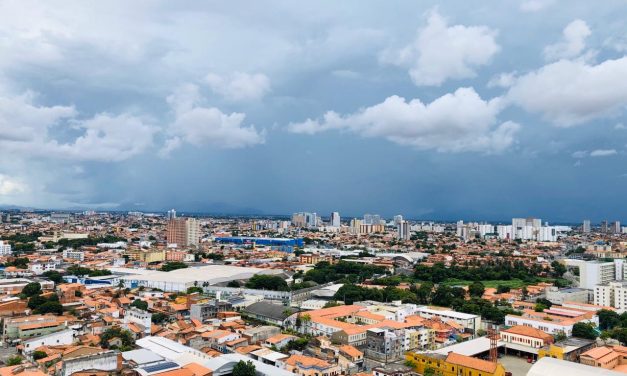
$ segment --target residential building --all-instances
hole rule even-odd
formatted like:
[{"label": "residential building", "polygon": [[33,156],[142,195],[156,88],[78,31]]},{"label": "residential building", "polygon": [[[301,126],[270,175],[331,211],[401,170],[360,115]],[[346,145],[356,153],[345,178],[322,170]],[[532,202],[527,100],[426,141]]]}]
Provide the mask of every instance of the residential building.
[{"label": "residential building", "polygon": [[0,256],[8,256],[12,255],[12,249],[11,245],[7,242],[2,240],[0,240]]},{"label": "residential building", "polygon": [[552,303],[558,305],[562,305],[566,301],[573,302],[588,303],[589,299],[589,290],[578,288],[559,288],[554,286],[550,286],[545,289],[546,299]]},{"label": "residential building", "polygon": [[173,218],[168,221],[167,230],[167,240],[168,244],[174,244],[178,247],[198,246],[200,238],[200,222],[194,218]]},{"label": "residential building", "polygon": [[340,227],[341,225],[341,218],[339,212],[332,212],[330,219],[330,225],[333,227]]},{"label": "residential building", "polygon": [[216,318],[220,312],[224,312],[231,311],[233,308],[232,304],[228,302],[220,301],[215,299],[205,303],[198,303],[190,305],[190,318],[197,320],[202,323],[210,319]]},{"label": "residential building", "polygon": [[548,334],[541,330],[526,326],[521,326],[517,325],[500,331],[500,340],[508,344],[521,345],[538,349],[548,345],[554,342],[554,338],[552,335]]},{"label": "residential building", "polygon": [[386,363],[400,360],[404,352],[404,331],[401,329],[395,329],[384,327],[382,328],[371,328],[366,331],[366,341],[365,356],[370,359]]},{"label": "residential building", "polygon": [[582,232],[585,233],[590,233],[591,231],[591,221],[589,220],[584,220],[583,223],[582,228]]},{"label": "residential building", "polygon": [[411,362],[415,371],[420,374],[425,374],[425,369],[433,369],[436,374],[443,376],[473,375],[490,376],[505,376],[505,368],[499,362],[493,362],[451,352],[446,355],[437,353],[420,353],[408,352],[405,356],[406,361]]}]

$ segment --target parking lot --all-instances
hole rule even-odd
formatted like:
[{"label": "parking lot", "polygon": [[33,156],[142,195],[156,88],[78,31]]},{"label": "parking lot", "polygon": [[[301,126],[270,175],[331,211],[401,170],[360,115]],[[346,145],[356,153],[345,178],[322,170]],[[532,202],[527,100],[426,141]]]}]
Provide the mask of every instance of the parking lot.
[{"label": "parking lot", "polygon": [[528,363],[526,358],[522,358],[509,355],[505,355],[498,360],[505,368],[505,370],[512,373],[512,376],[525,376],[530,368],[531,368],[532,364]]}]

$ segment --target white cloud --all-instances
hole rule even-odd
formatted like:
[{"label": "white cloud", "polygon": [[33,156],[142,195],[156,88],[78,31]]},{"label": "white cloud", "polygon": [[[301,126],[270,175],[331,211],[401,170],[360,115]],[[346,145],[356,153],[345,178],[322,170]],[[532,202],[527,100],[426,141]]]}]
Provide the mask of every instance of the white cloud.
[{"label": "white cloud", "polygon": [[486,26],[480,26],[448,25],[446,20],[435,10],[430,13],[426,26],[419,31],[415,40],[409,45],[398,51],[385,51],[380,58],[384,62],[409,68],[409,73],[414,83],[420,86],[438,86],[450,79],[458,79],[471,78],[476,75],[476,68],[488,64],[500,48],[495,39],[498,32]]},{"label": "white cloud", "polygon": [[588,151],[577,151],[572,154],[573,159],[574,158],[579,159],[584,158],[588,156]]},{"label": "white cloud", "polygon": [[552,63],[518,78],[506,96],[508,100],[520,106],[529,112],[542,114],[543,118],[560,126],[567,127],[583,123],[594,119],[614,116],[620,114],[627,104],[627,85],[621,85],[627,75],[627,56],[614,60],[607,60],[597,65],[593,65],[581,60],[572,61],[562,60]]},{"label": "white cloud", "polygon": [[555,0],[524,0],[520,5],[520,9],[525,12],[535,12],[540,11],[553,4]]},{"label": "white cloud", "polygon": [[617,151],[614,149],[599,149],[591,152],[590,151],[590,156],[593,157],[604,157],[611,156],[617,154]]},{"label": "white cloud", "polygon": [[487,87],[496,87],[507,88],[513,85],[516,79],[516,72],[510,72],[508,73],[502,73],[498,75],[492,77],[488,82]]},{"label": "white cloud", "polygon": [[591,35],[591,32],[586,22],[580,19],[576,19],[567,25],[563,30],[563,40],[557,43],[545,47],[544,52],[545,60],[552,61],[563,59],[570,59],[579,56],[584,50],[587,37]]},{"label": "white cloud", "polygon": [[254,126],[242,126],[246,114],[234,112],[230,114],[226,114],[214,107],[203,107],[200,103],[202,99],[197,86],[192,84],[188,84],[179,88],[166,99],[175,112],[175,119],[168,127],[169,138],[160,152],[160,156],[168,156],[170,152],[182,146],[184,142],[196,146],[210,145],[221,148],[240,148],[265,143],[265,136],[263,132],[258,132]]},{"label": "white cloud", "polygon": [[213,91],[229,100],[236,101],[256,100],[261,98],[270,91],[270,80],[266,75],[258,73],[253,74],[238,72],[226,76],[222,76],[212,73],[208,74],[204,80]]},{"label": "white cloud", "polygon": [[408,101],[398,96],[390,96],[381,103],[360,110],[352,114],[342,115],[332,111],[325,113],[322,119],[308,119],[301,123],[293,123],[288,126],[289,131],[295,133],[312,134],[333,129],[350,131],[365,137],[381,137],[398,144],[411,146],[424,150],[434,149],[443,152],[447,151],[454,152],[474,151],[490,153],[503,151],[514,143],[514,136],[521,126],[509,121],[495,127],[496,117],[501,109],[499,98],[487,101],[482,99],[472,88],[461,88],[451,94],[447,94],[426,105],[418,99]]},{"label": "white cloud", "polygon": [[[42,106],[35,103],[36,95],[31,92],[16,96],[6,95],[0,97],[0,148],[5,153],[19,153],[20,157],[66,158],[76,160],[120,161],[131,157],[143,151],[152,144],[152,137],[155,129],[136,117],[126,114],[115,115],[99,114],[92,118],[79,120],[77,111],[72,106]],[[55,137],[50,131],[54,127],[62,127],[79,133],[74,139],[62,140]]]},{"label": "white cloud", "polygon": [[623,123],[617,123],[614,127],[615,130],[623,130],[627,129],[627,125],[626,127]]},{"label": "white cloud", "polygon": [[27,191],[27,186],[23,182],[18,179],[13,178],[3,174],[0,174],[0,196],[6,196],[24,192]]}]

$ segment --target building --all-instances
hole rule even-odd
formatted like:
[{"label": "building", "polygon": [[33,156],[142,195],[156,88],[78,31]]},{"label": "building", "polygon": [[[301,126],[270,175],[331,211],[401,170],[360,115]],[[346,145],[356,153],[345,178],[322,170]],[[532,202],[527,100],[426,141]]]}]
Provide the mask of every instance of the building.
[{"label": "building", "polygon": [[243,337],[248,339],[249,344],[256,344],[261,343],[267,339],[281,333],[281,328],[274,326],[267,325],[265,326],[259,326],[244,330],[242,333]]},{"label": "building", "polygon": [[125,254],[128,255],[130,260],[137,261],[145,263],[162,262],[166,260],[166,249],[158,249],[148,250],[137,248],[126,250]]},{"label": "building", "polygon": [[12,255],[12,248],[10,244],[8,242],[0,240],[0,256],[8,256]]},{"label": "building", "polygon": [[217,300],[218,299],[214,299],[209,302],[205,303],[199,303],[190,305],[190,318],[200,321],[202,323],[210,319],[216,318],[220,312],[224,312],[231,311],[233,308],[231,303]]},{"label": "building", "polygon": [[398,237],[401,240],[410,240],[411,236],[411,226],[409,222],[407,221],[401,220],[401,222],[397,225]]},{"label": "building", "polygon": [[418,373],[422,375],[429,369],[433,370],[435,374],[443,376],[457,376],[461,375],[466,376],[476,375],[487,376],[505,376],[505,369],[501,364],[471,357],[453,352],[448,353],[447,355],[436,353],[421,353],[407,352],[405,358],[408,364],[412,364],[414,370]]},{"label": "building", "polygon": [[340,374],[340,370],[338,366],[317,358],[308,356],[295,354],[286,359],[278,361],[277,364],[282,368],[294,374],[302,376],[336,376]]},{"label": "building", "polygon": [[124,318],[124,322],[125,326],[131,330],[131,332],[138,332],[138,330],[145,336],[150,335],[152,314],[150,312],[135,308],[131,308],[125,311]]},{"label": "building", "polygon": [[566,260],[566,264],[570,266],[577,266],[579,269],[579,288],[594,290],[597,285],[606,284],[616,279],[616,267],[615,262],[602,262],[594,261],[572,260]]},{"label": "building", "polygon": [[24,354],[28,354],[32,353],[36,349],[41,346],[52,346],[69,345],[73,343],[75,338],[73,329],[65,329],[45,335],[23,340],[21,343]]},{"label": "building", "polygon": [[547,357],[563,360],[567,360],[573,362],[577,362],[581,354],[582,354],[591,349],[596,347],[596,341],[572,337],[562,341],[554,343],[539,349],[538,354],[539,359]]},{"label": "building", "polygon": [[451,321],[452,321],[460,325],[467,331],[474,334],[481,328],[481,316],[458,312],[449,309],[437,307],[428,307],[424,306],[417,309],[417,314],[421,317],[429,319],[436,318],[445,323]]},{"label": "building", "polygon": [[582,228],[582,232],[585,233],[590,233],[591,231],[591,221],[589,220],[584,220],[583,223]]},{"label": "building", "polygon": [[75,250],[71,248],[66,248],[68,249],[63,250],[63,258],[70,259],[72,259],[80,261],[84,261],[85,256],[85,252],[77,250]]},{"label": "building", "polygon": [[541,330],[526,326],[514,326],[500,331],[500,340],[511,345],[520,345],[537,349],[549,345],[554,342],[554,338],[552,335],[548,334]]},{"label": "building", "polygon": [[373,367],[372,372],[373,376],[410,376],[414,374],[412,368],[402,365],[396,364],[391,365],[387,365],[384,367]]},{"label": "building", "polygon": [[589,299],[589,290],[578,288],[559,288],[554,286],[550,286],[545,289],[546,299],[552,303],[558,305],[562,305],[565,301],[571,302],[588,303]]},{"label": "building", "polygon": [[330,225],[333,227],[340,227],[341,225],[341,220],[339,212],[332,212],[330,219]]},{"label": "building", "polygon": [[622,311],[627,310],[627,281],[617,281],[595,286],[594,291],[594,305],[613,307]]},{"label": "building", "polygon": [[177,247],[181,247],[198,246],[200,238],[200,222],[194,218],[173,218],[168,221],[167,230],[167,240],[168,244],[176,244]]},{"label": "building", "polygon": [[626,373],[627,371],[627,347],[621,346],[600,346],[587,351],[581,354],[579,358],[581,364]]},{"label": "building", "polygon": [[169,220],[177,218],[176,211],[175,209],[172,209],[168,211],[166,215],[166,218]]},{"label": "building", "polygon": [[525,309],[521,316],[508,314],[505,318],[505,325],[510,326],[515,326],[519,325],[526,326],[541,330],[547,333],[554,335],[562,333],[568,337],[572,335],[573,325],[580,322],[585,323],[591,323],[595,326],[598,326],[598,317],[595,312],[586,311],[578,309],[553,306],[549,309],[546,309],[542,312],[536,312],[530,309]]},{"label": "building", "polygon": [[531,367],[526,376],[566,375],[587,376],[617,376],[624,375],[624,373],[603,369],[601,369],[587,365],[546,357],[541,359]]},{"label": "building", "polygon": [[384,327],[382,328],[371,328],[366,331],[366,341],[365,356],[370,359],[386,363],[400,360],[404,352],[404,333],[402,329],[393,329]]}]

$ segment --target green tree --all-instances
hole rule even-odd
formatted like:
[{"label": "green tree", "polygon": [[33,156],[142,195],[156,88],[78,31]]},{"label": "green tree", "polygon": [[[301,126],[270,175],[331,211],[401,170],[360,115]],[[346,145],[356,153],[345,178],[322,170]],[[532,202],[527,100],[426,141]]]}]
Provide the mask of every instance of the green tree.
[{"label": "green tree", "polygon": [[42,351],[35,350],[32,355],[34,360],[37,360],[45,358],[48,356],[46,352]]},{"label": "green tree", "polygon": [[233,280],[228,282],[227,287],[237,288],[241,287],[241,286],[240,282],[236,280]]},{"label": "green tree", "polygon": [[152,323],[159,324],[160,324],[167,320],[168,316],[166,314],[159,312],[152,314],[151,319]]},{"label": "green tree", "polygon": [[123,347],[130,347],[134,345],[134,341],[132,333],[127,330],[124,330],[117,326],[108,329],[103,332],[100,336],[101,342],[100,340],[100,345],[104,348],[108,348],[110,340],[114,338],[120,338]]},{"label": "green tree", "polygon": [[129,305],[136,308],[146,311],[148,310],[148,304],[147,302],[140,299],[136,299]]},{"label": "green tree", "polygon": [[179,262],[175,261],[173,262],[168,262],[161,266],[160,270],[166,272],[179,269],[186,268],[189,266],[183,262]]},{"label": "green tree", "polygon": [[48,301],[40,305],[35,311],[41,314],[52,313],[59,315],[63,314],[63,306],[58,302],[52,301]]},{"label": "green tree", "polygon": [[484,284],[478,281],[476,281],[469,285],[468,290],[470,296],[473,297],[482,297],[485,291],[485,287]]},{"label": "green tree", "polygon": [[253,361],[245,361],[241,360],[233,367],[232,376],[255,376],[256,374],[256,370],[255,365],[251,362]]},{"label": "green tree", "polygon": [[59,284],[63,282],[63,275],[59,272],[55,270],[51,270],[44,272],[42,275],[52,281],[56,284]]},{"label": "green tree", "polygon": [[9,366],[14,366],[22,364],[23,358],[17,355],[11,357],[6,360],[6,365]]},{"label": "green tree", "polygon": [[186,294],[199,293],[203,293],[203,289],[201,287],[193,286],[191,287],[189,287],[186,292],[188,293]]},{"label": "green tree", "polygon": [[497,293],[501,294],[504,293],[509,293],[511,289],[509,286],[505,285],[498,285],[497,288]]},{"label": "green tree", "polygon": [[602,330],[607,330],[612,329],[620,324],[621,320],[619,314],[614,311],[603,309],[596,312],[599,319],[599,328]]},{"label": "green tree", "polygon": [[246,284],[246,287],[252,289],[259,289],[281,291],[289,291],[289,287],[286,281],[282,278],[278,276],[270,275],[257,274],[250,278]]},{"label": "green tree", "polygon": [[597,338],[597,334],[594,325],[590,323],[586,323],[578,322],[573,325],[572,336],[576,337],[593,340]]},{"label": "green tree", "polygon": [[36,282],[31,282],[26,285],[23,289],[21,293],[27,297],[32,297],[30,296],[41,294],[42,291],[40,283]]}]

